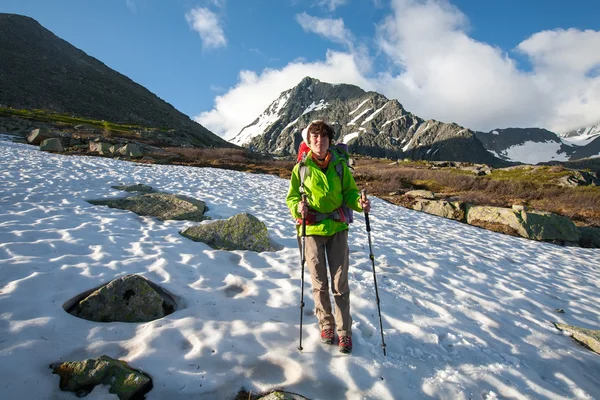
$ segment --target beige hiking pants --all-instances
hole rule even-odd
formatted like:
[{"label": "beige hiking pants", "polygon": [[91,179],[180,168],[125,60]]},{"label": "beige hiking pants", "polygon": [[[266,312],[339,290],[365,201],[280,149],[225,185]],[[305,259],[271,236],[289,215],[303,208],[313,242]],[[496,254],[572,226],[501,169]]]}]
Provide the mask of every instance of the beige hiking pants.
[{"label": "beige hiking pants", "polygon": [[[351,336],[352,319],[350,313],[350,293],[348,280],[349,260],[348,237],[348,230],[344,230],[331,236],[306,236],[305,245],[306,264],[311,275],[313,297],[315,304],[315,311],[321,330],[328,329],[337,329],[338,336]],[[332,313],[332,307],[329,292],[327,269],[331,278],[332,291],[335,305],[335,314]],[[300,251],[302,251],[301,242],[301,237],[298,237]]]}]

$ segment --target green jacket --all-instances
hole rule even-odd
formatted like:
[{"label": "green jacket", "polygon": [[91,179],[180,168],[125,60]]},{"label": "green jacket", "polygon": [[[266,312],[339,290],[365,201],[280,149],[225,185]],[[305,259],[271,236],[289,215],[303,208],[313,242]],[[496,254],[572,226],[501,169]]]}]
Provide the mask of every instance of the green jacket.
[{"label": "green jacket", "polygon": [[[346,163],[334,153],[325,172],[320,169],[312,159],[312,152],[308,152],[305,163],[307,168],[304,181],[304,188],[309,208],[321,213],[330,213],[341,207],[343,201],[350,208],[358,212],[363,212],[359,202],[360,194],[350,170]],[[301,218],[301,214],[298,213],[297,208],[301,200],[300,185],[300,162],[293,169],[288,192],[286,199],[286,203],[292,215],[296,219]],[[347,229],[349,224],[331,219],[325,219],[318,223],[306,226],[306,235],[330,236]],[[344,181],[342,194],[342,184],[335,167],[339,162],[343,163],[343,177]],[[298,234],[301,234],[301,225],[297,225]]]}]

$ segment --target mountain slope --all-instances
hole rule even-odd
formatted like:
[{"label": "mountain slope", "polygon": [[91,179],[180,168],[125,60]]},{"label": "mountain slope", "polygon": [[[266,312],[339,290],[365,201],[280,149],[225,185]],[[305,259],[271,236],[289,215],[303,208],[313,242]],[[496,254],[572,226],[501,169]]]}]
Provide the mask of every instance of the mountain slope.
[{"label": "mountain slope", "polygon": [[201,146],[232,147],[229,143],[197,123],[140,85],[56,36],[33,19],[25,16],[2,13],[0,17],[0,98],[0,104],[14,108],[45,109],[119,123],[126,123],[175,130],[169,134],[173,142]]},{"label": "mountain slope", "polygon": [[347,143],[351,152],[370,156],[396,158],[407,157],[415,159],[461,161],[503,166],[507,163],[495,157],[487,151],[471,130],[462,127],[456,124],[448,124],[433,120],[426,121],[405,110],[397,100],[390,100],[377,92],[366,92],[357,86],[344,84],[328,84],[307,76],[295,87],[282,93],[253,123],[245,127],[231,141],[236,144],[271,153],[295,154],[301,142],[301,130],[314,119],[324,119],[331,123],[336,132],[335,140]]}]

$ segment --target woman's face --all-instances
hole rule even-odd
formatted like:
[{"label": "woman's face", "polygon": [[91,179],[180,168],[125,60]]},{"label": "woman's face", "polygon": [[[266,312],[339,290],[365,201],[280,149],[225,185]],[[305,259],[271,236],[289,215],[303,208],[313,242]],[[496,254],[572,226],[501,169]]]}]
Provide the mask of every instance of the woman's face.
[{"label": "woman's face", "polygon": [[320,159],[324,158],[326,156],[329,145],[329,137],[325,134],[317,134],[309,133],[310,137],[309,139],[310,141],[309,147],[315,156]]}]

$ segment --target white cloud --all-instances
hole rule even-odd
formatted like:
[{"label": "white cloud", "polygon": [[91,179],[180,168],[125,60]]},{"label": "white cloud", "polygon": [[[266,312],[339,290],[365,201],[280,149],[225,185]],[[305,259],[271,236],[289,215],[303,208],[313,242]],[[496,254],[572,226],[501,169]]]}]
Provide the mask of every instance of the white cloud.
[{"label": "white cloud", "polygon": [[534,69],[535,80],[548,96],[552,96],[554,106],[546,119],[548,125],[558,132],[562,132],[585,126],[597,124],[600,120],[600,76],[596,73],[600,67],[600,32],[589,30],[583,31],[575,29],[563,30],[558,30],[538,32],[518,45],[518,49],[531,58]]},{"label": "white cloud", "polygon": [[[539,32],[519,44],[516,50],[530,59],[533,68],[530,72],[519,69],[514,59],[507,53],[495,46],[475,40],[468,35],[469,21],[463,13],[446,0],[392,0],[392,13],[379,24],[375,42],[380,56],[395,66],[387,71],[370,71],[373,61],[368,48],[348,46],[348,52],[328,51],[324,62],[296,61],[279,70],[266,69],[260,73],[242,71],[237,85],[216,99],[214,109],[199,115],[196,120],[216,133],[231,137],[256,118],[282,91],[292,88],[305,76],[311,76],[326,82],[355,84],[366,90],[375,90],[402,103],[406,109],[423,118],[456,123],[475,130],[489,131],[495,128],[540,126],[559,133],[600,122],[600,77],[597,72],[600,64],[600,32],[571,29]],[[296,19],[305,30],[345,45],[352,35],[341,20],[326,20],[300,14]],[[319,22],[328,21],[329,25]]]},{"label": "white cloud", "polygon": [[309,63],[302,61],[291,62],[280,70],[266,69],[259,75],[252,71],[240,71],[239,81],[237,85],[226,93],[216,98],[213,110],[202,113],[193,119],[215,133],[227,138],[231,138],[241,131],[243,127],[253,122],[282,92],[291,88],[298,84],[303,77],[310,76],[331,83],[347,83],[352,82],[367,90],[373,90],[372,84],[361,75],[357,60],[350,54],[328,51],[324,62]]},{"label": "white cloud", "polygon": [[186,19],[191,28],[199,33],[203,44],[203,48],[207,49],[214,48],[224,47],[227,43],[223,30],[220,25],[220,22],[216,14],[206,8],[199,8],[201,7],[190,10],[185,16]]},{"label": "white cloud", "polygon": [[330,11],[334,11],[336,8],[345,4],[349,1],[347,0],[316,0],[315,4],[316,4],[329,10]]},{"label": "white cloud", "polygon": [[350,31],[346,29],[343,19],[338,19],[320,18],[311,16],[306,13],[296,14],[296,20],[306,32],[310,32],[315,33],[329,40],[352,47],[352,40],[353,36]]}]

